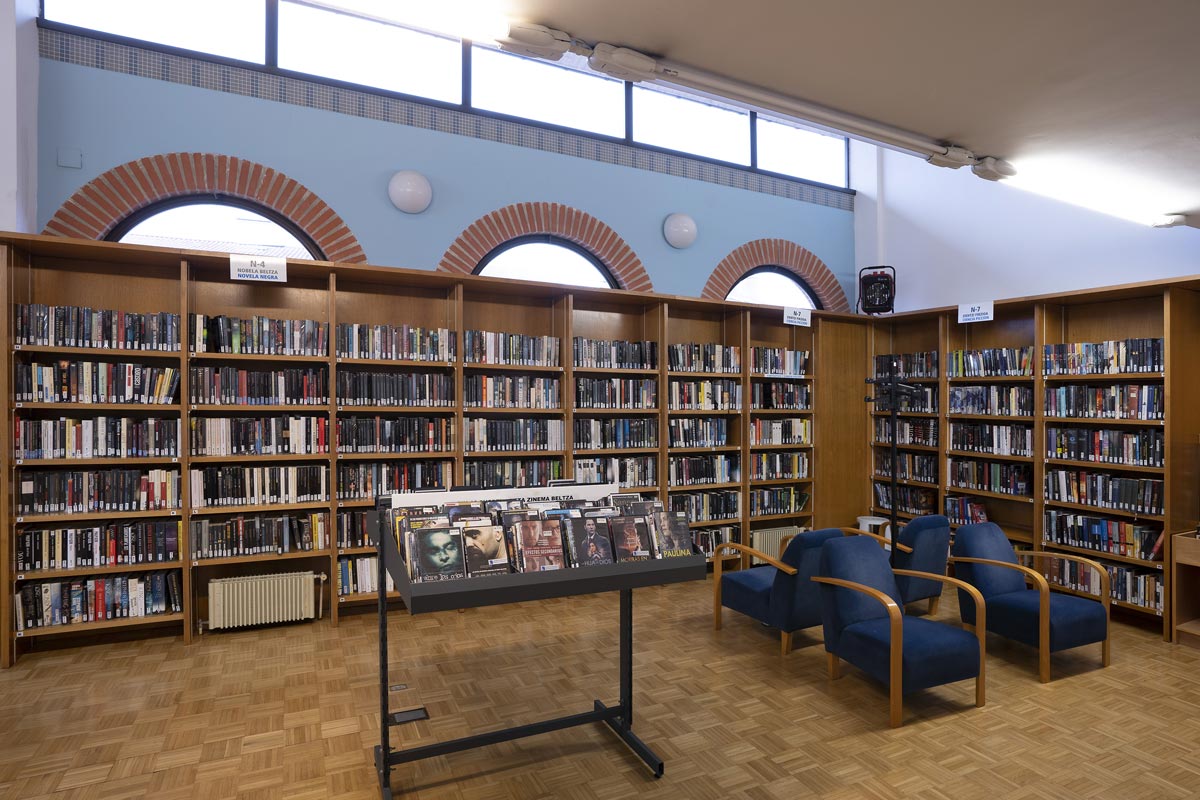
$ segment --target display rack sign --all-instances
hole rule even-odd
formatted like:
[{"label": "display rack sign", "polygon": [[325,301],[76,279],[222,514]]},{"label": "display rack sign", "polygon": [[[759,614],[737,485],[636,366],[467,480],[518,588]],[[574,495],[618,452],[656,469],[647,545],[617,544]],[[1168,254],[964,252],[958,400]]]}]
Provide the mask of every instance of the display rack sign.
[{"label": "display rack sign", "polygon": [[281,283],[287,283],[287,263],[285,258],[279,257],[244,255],[230,253],[230,279],[235,280],[242,280]]},{"label": "display rack sign", "polygon": [[994,319],[994,301],[989,300],[981,302],[960,304],[958,308],[958,323],[968,323],[990,321]]}]

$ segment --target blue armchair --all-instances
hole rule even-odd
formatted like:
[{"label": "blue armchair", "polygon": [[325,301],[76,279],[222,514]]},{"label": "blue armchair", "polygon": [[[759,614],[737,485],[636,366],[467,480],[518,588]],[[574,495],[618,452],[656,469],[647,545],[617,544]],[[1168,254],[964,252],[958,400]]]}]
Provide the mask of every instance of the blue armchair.
[{"label": "blue armchair", "polygon": [[[898,542],[912,549],[908,552],[898,547],[893,563],[897,569],[911,570],[938,575],[946,575],[950,545],[950,523],[944,515],[930,515],[918,517],[900,529]],[[936,615],[943,588],[942,584],[935,580],[897,574],[896,581],[900,595],[905,605],[923,599],[929,599],[929,615]]]},{"label": "blue armchair", "polygon": [[[976,706],[985,705],[985,633],[982,627],[972,632],[924,618],[903,615],[900,593],[885,553],[863,536],[829,540],[821,547],[820,572],[812,581],[821,584],[821,609],[830,678],[840,678],[840,659],[844,659],[889,687],[891,727],[902,725],[904,693],[971,678],[976,678]],[[958,579],[906,570],[896,570],[896,575],[928,579],[957,586],[974,605],[973,609],[981,621],[987,618],[983,598],[977,590]]]},{"label": "blue armchair", "polygon": [[[829,539],[842,537],[840,529],[826,529],[800,533],[787,541],[778,559],[742,544],[726,543],[718,546],[714,555],[714,624],[716,631],[721,629],[723,607],[728,607],[779,630],[781,634],[781,654],[787,655],[792,647],[792,636],[795,631],[817,625],[821,622],[817,586],[809,580],[817,572],[822,544]],[[739,552],[762,559],[768,565],[724,573],[721,555],[726,552]]]},{"label": "blue armchair", "polygon": [[[989,522],[962,526],[957,531],[951,559],[959,576],[980,591],[988,605],[986,630],[1039,649],[1039,676],[1042,683],[1050,682],[1050,653],[1101,641],[1103,666],[1108,666],[1110,659],[1109,630],[1110,597],[1108,572],[1098,563],[1082,557],[1047,552],[1015,551],[999,526]],[[1052,558],[1074,561],[1097,572],[1101,583],[1099,600],[1051,591],[1045,576],[1033,569],[1018,563],[1017,557]],[[983,622],[976,619],[969,606],[960,603],[960,613],[964,625],[983,627]],[[1027,589],[1026,579],[1035,585]]]}]

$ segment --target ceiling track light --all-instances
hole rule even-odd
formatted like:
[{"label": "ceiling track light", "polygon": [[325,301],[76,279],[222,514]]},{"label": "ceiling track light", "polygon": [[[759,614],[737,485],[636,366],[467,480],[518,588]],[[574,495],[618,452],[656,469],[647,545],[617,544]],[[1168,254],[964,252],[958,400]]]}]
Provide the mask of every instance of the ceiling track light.
[{"label": "ceiling track light", "polygon": [[1151,222],[1151,226],[1157,228],[1168,228],[1192,225],[1187,215],[1181,214],[1167,214]]}]

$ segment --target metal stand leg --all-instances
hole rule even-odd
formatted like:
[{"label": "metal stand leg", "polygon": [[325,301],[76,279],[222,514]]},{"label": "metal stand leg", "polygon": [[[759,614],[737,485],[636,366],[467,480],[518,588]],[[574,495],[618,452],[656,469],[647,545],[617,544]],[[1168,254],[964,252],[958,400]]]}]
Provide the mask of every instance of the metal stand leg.
[{"label": "metal stand leg", "polygon": [[[653,772],[655,778],[661,778],[665,770],[664,762],[638,737],[632,732],[633,716],[633,702],[632,675],[633,667],[632,650],[632,589],[620,590],[620,648],[619,659],[620,681],[620,716],[604,720],[608,725]],[[606,709],[605,705],[597,699],[594,706],[597,711]]]},{"label": "metal stand leg", "polygon": [[383,537],[391,534],[386,530],[385,515],[380,513],[377,533],[378,587],[378,616],[380,719],[380,745],[375,748],[375,759],[382,800],[392,800],[391,774],[391,758],[389,712],[389,685],[386,576],[384,557]]}]

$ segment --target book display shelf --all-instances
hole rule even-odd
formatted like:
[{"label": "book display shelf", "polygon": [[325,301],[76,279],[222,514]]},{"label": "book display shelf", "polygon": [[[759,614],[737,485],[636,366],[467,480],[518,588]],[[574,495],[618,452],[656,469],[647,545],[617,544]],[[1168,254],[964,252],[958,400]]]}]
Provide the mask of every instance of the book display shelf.
[{"label": "book display shelf", "polygon": [[[287,283],[233,282],[225,255],[10,234],[0,237],[1,303],[15,318],[5,329],[0,393],[4,398],[1,560],[4,564],[2,662],[6,667],[38,640],[157,625],[190,640],[207,616],[208,583],[216,578],[309,570],[332,578],[318,589],[334,623],[347,606],[376,599],[371,585],[358,585],[372,556],[366,516],[380,493],[459,486],[538,486],[558,478],[607,483],[688,511],[700,543],[742,538],[758,526],[835,524],[860,512],[868,500],[850,478],[866,454],[857,422],[829,435],[839,452],[817,460],[818,408],[836,408],[836,394],[861,385],[862,323],[847,315],[815,313],[811,328],[783,325],[782,310],[713,301],[321,262],[288,261]],[[115,317],[61,310],[54,344],[18,342],[16,311],[35,308],[44,328],[52,307],[114,311]],[[50,625],[16,626],[17,607],[33,600],[35,585]],[[816,382],[816,364],[828,356],[844,366],[824,389]],[[123,346],[93,338],[118,328],[133,332]],[[100,456],[80,438],[114,445]],[[818,504],[819,488],[837,484]]]},{"label": "book display shelf", "polygon": [[[929,419],[939,427],[937,444],[922,447],[940,460],[934,507],[951,518],[952,529],[983,519],[997,523],[1017,548],[1082,555],[1099,561],[1111,575],[1114,608],[1161,620],[1164,639],[1173,637],[1172,607],[1186,601],[1191,609],[1198,586],[1171,586],[1171,532],[1195,528],[1200,509],[1196,456],[1200,437],[1200,381],[1192,343],[1200,333],[1200,297],[1193,282],[1177,281],[996,302],[992,321],[960,324],[952,310],[902,314],[874,324],[876,340],[880,330],[903,331],[912,352],[929,345],[933,330],[940,330],[938,409]],[[1068,561],[1040,564],[1055,590],[1075,592],[1092,588]],[[901,507],[902,519],[936,511]],[[876,355],[899,338],[874,346]]]}]

